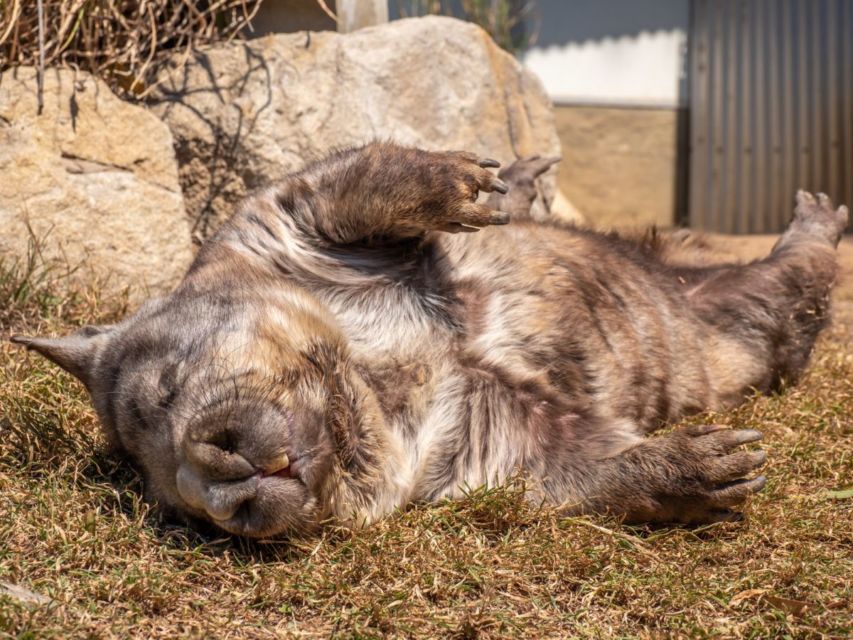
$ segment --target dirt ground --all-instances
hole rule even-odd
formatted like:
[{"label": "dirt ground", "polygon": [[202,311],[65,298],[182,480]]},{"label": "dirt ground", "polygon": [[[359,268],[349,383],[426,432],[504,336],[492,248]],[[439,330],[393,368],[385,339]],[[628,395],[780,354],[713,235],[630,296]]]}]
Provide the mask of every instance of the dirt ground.
[{"label": "dirt ground", "polygon": [[583,106],[556,106],[555,121],[563,150],[563,159],[559,165],[558,186],[573,206],[601,227],[658,225],[666,228],[674,223],[675,203],[677,129],[677,112],[672,109],[629,109]]}]

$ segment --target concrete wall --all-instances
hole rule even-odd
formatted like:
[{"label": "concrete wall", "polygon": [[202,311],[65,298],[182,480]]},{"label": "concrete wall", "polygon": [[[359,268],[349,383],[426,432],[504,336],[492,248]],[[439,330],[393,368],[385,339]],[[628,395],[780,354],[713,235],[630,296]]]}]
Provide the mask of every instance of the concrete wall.
[{"label": "concrete wall", "polygon": [[577,106],[556,106],[556,121],[563,148],[563,156],[558,179],[559,188],[595,228],[619,228],[648,226],[652,224],[667,228],[675,223],[678,204],[677,191],[677,136],[679,117],[679,109],[647,109]]},{"label": "concrete wall", "polygon": [[540,23],[539,34],[535,45],[523,55],[524,63],[539,75],[552,98],[560,102],[677,107],[685,105],[686,95],[686,41],[689,24],[689,0],[537,0]]},{"label": "concrete wall", "polygon": [[680,126],[683,126],[687,99],[686,68],[686,46],[690,15],[687,0],[537,0],[540,26],[537,44],[523,55],[524,64],[538,74],[556,105],[556,120],[564,152],[558,185],[574,206],[596,227],[672,226],[683,212],[684,200],[682,172],[685,160],[678,152]]}]

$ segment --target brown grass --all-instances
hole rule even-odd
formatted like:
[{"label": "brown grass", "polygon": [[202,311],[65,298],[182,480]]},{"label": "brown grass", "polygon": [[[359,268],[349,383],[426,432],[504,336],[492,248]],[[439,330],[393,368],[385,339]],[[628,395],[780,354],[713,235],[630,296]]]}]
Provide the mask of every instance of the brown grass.
[{"label": "brown grass", "polygon": [[[696,418],[761,428],[766,435],[768,488],[748,506],[746,521],[691,530],[630,528],[602,518],[565,518],[524,505],[518,487],[492,491],[477,490],[460,502],[416,507],[357,533],[330,528],[320,537],[292,542],[251,543],[226,537],[216,539],[158,522],[141,500],[139,477],[104,450],[92,411],[80,385],[44,362],[3,343],[0,355],[0,579],[50,598],[51,603],[33,604],[0,594],[0,635],[23,638],[208,636],[226,638],[319,637],[452,637],[467,638],[548,637],[611,638],[657,637],[846,638],[853,632],[853,498],[839,492],[853,484],[853,293],[841,290],[835,327],[821,340],[809,373],[799,386],[780,396],[754,398],[733,413]],[[107,321],[123,313],[122,302],[100,300],[93,289],[63,295],[51,277],[31,268],[12,272],[7,265],[0,276],[0,335],[21,331],[60,332],[87,321]]]}]

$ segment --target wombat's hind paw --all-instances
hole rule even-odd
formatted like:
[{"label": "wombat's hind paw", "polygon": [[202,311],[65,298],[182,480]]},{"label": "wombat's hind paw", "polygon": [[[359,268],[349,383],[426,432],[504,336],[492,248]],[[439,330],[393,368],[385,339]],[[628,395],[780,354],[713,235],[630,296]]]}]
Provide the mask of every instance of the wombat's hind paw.
[{"label": "wombat's hind paw", "polygon": [[836,208],[830,198],[825,193],[820,193],[815,196],[804,190],[799,190],[796,196],[796,206],[790,228],[792,230],[816,235],[831,242],[837,246],[848,222],[849,215],[848,208],[843,206]]},{"label": "wombat's hind paw", "polygon": [[562,159],[559,157],[542,157],[538,155],[532,155],[517,160],[512,164],[499,172],[499,176],[514,186],[520,186],[527,183],[532,184],[534,180],[544,173]]}]

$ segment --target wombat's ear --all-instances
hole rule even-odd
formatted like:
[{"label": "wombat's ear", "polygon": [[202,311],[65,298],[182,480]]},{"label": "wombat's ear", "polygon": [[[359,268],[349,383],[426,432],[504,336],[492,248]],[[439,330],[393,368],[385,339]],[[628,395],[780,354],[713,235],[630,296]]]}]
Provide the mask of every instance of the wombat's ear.
[{"label": "wombat's ear", "polygon": [[100,348],[106,343],[108,335],[113,329],[113,325],[99,326],[87,326],[68,336],[57,338],[32,337],[19,335],[13,336],[9,339],[14,343],[23,345],[29,350],[34,350],[61,367],[82,381],[89,388],[94,372],[95,357]]}]

